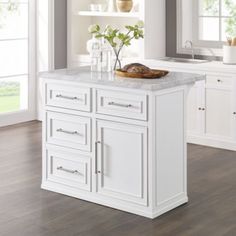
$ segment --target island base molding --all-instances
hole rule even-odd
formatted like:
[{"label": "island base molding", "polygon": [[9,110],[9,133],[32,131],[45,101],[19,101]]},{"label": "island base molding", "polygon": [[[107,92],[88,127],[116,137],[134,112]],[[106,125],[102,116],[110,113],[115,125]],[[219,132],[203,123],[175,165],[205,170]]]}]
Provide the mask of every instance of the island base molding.
[{"label": "island base molding", "polygon": [[75,198],[86,201],[92,202],[101,205],[113,208],[119,210],[142,216],[147,218],[154,219],[169,211],[170,211],[178,207],[187,203],[188,201],[188,197],[184,194],[181,195],[171,199],[167,204],[160,205],[157,209],[152,210],[151,208],[143,209],[138,209],[140,208],[136,206],[138,205],[132,207],[128,204],[123,204],[125,203],[120,204],[115,201],[111,201],[107,199],[99,198],[96,195],[92,196],[90,192],[89,194],[83,193],[79,192],[81,191],[76,191],[73,189],[69,189],[65,187],[57,186],[57,184],[48,182],[44,182],[46,183],[42,183],[41,188],[48,191],[54,192]]}]

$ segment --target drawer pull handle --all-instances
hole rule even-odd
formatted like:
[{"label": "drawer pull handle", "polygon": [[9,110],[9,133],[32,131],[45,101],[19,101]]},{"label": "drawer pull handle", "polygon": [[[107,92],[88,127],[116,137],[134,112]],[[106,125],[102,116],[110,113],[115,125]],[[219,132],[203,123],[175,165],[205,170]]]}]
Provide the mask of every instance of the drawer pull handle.
[{"label": "drawer pull handle", "polygon": [[219,83],[223,81],[219,79],[216,81],[219,82]]},{"label": "drawer pull handle", "polygon": [[59,98],[71,100],[82,100],[80,98],[76,97],[65,96],[60,94],[56,95],[57,98]]},{"label": "drawer pull handle", "polygon": [[72,135],[77,135],[81,136],[81,134],[76,131],[67,131],[60,128],[61,129],[57,129],[57,133],[58,132],[64,133]]},{"label": "drawer pull handle", "polygon": [[101,143],[100,141],[96,141],[95,144],[95,174],[98,174],[102,172],[98,171],[98,144],[102,144]]},{"label": "drawer pull handle", "polygon": [[71,170],[64,168],[61,166],[56,168],[58,169],[56,170],[58,170],[72,174],[78,174],[80,173],[76,170]]},{"label": "drawer pull handle", "polygon": [[132,105],[130,104],[122,104],[113,102],[109,102],[108,105],[112,106],[116,106],[128,108],[132,107]]}]

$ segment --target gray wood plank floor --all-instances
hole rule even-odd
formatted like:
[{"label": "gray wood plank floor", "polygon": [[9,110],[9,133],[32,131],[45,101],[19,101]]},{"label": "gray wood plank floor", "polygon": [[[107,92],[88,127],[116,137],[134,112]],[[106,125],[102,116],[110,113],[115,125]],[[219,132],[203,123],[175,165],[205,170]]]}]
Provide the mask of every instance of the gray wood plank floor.
[{"label": "gray wood plank floor", "polygon": [[170,212],[155,220],[151,220],[138,216],[87,202],[46,191],[40,189],[41,173],[41,122],[32,122],[0,129],[0,236],[96,236],[236,236],[236,152],[228,151],[193,145],[188,145],[188,177],[189,203]]}]

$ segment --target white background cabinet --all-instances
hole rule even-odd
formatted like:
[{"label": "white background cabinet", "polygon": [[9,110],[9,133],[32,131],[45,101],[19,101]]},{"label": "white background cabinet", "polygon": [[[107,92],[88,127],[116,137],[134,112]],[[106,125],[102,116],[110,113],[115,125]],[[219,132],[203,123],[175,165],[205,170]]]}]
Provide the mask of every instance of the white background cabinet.
[{"label": "white background cabinet", "polygon": [[[206,87],[205,104],[206,109],[205,118],[205,133],[208,135],[225,137],[226,138],[233,138],[233,126],[232,128],[233,122],[233,103],[236,101],[233,101],[233,94],[231,90],[219,89],[212,87]],[[216,102],[219,101],[221,102]]]},{"label": "white background cabinet", "polygon": [[199,82],[190,90],[188,104],[188,130],[189,136],[195,135],[198,136],[204,136],[209,139],[219,140],[232,142],[235,141],[236,143],[235,136],[236,131],[235,128],[235,116],[236,93],[234,83],[235,83],[233,78],[214,75],[208,75],[205,83],[203,82]]},{"label": "white background cabinet", "polygon": [[233,150],[236,150],[236,73],[235,66],[224,65],[220,62],[212,62],[199,64],[189,65],[185,63],[172,63],[161,61],[149,60],[141,62],[147,65],[154,68],[166,69],[171,71],[175,71],[193,73],[200,73],[206,75],[206,81],[198,82],[191,89],[188,96],[187,123],[188,134],[187,139],[189,143],[191,143]]}]

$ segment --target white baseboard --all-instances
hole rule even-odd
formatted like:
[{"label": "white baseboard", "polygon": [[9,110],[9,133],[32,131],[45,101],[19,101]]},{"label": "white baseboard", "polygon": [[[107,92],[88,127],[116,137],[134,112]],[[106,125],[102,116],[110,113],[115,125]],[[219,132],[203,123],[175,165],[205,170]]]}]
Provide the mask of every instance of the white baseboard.
[{"label": "white baseboard", "polygon": [[216,139],[211,137],[203,136],[192,135],[188,135],[187,140],[188,143],[200,145],[206,146],[223,149],[229,150],[236,151],[236,142],[228,140],[224,140]]}]

